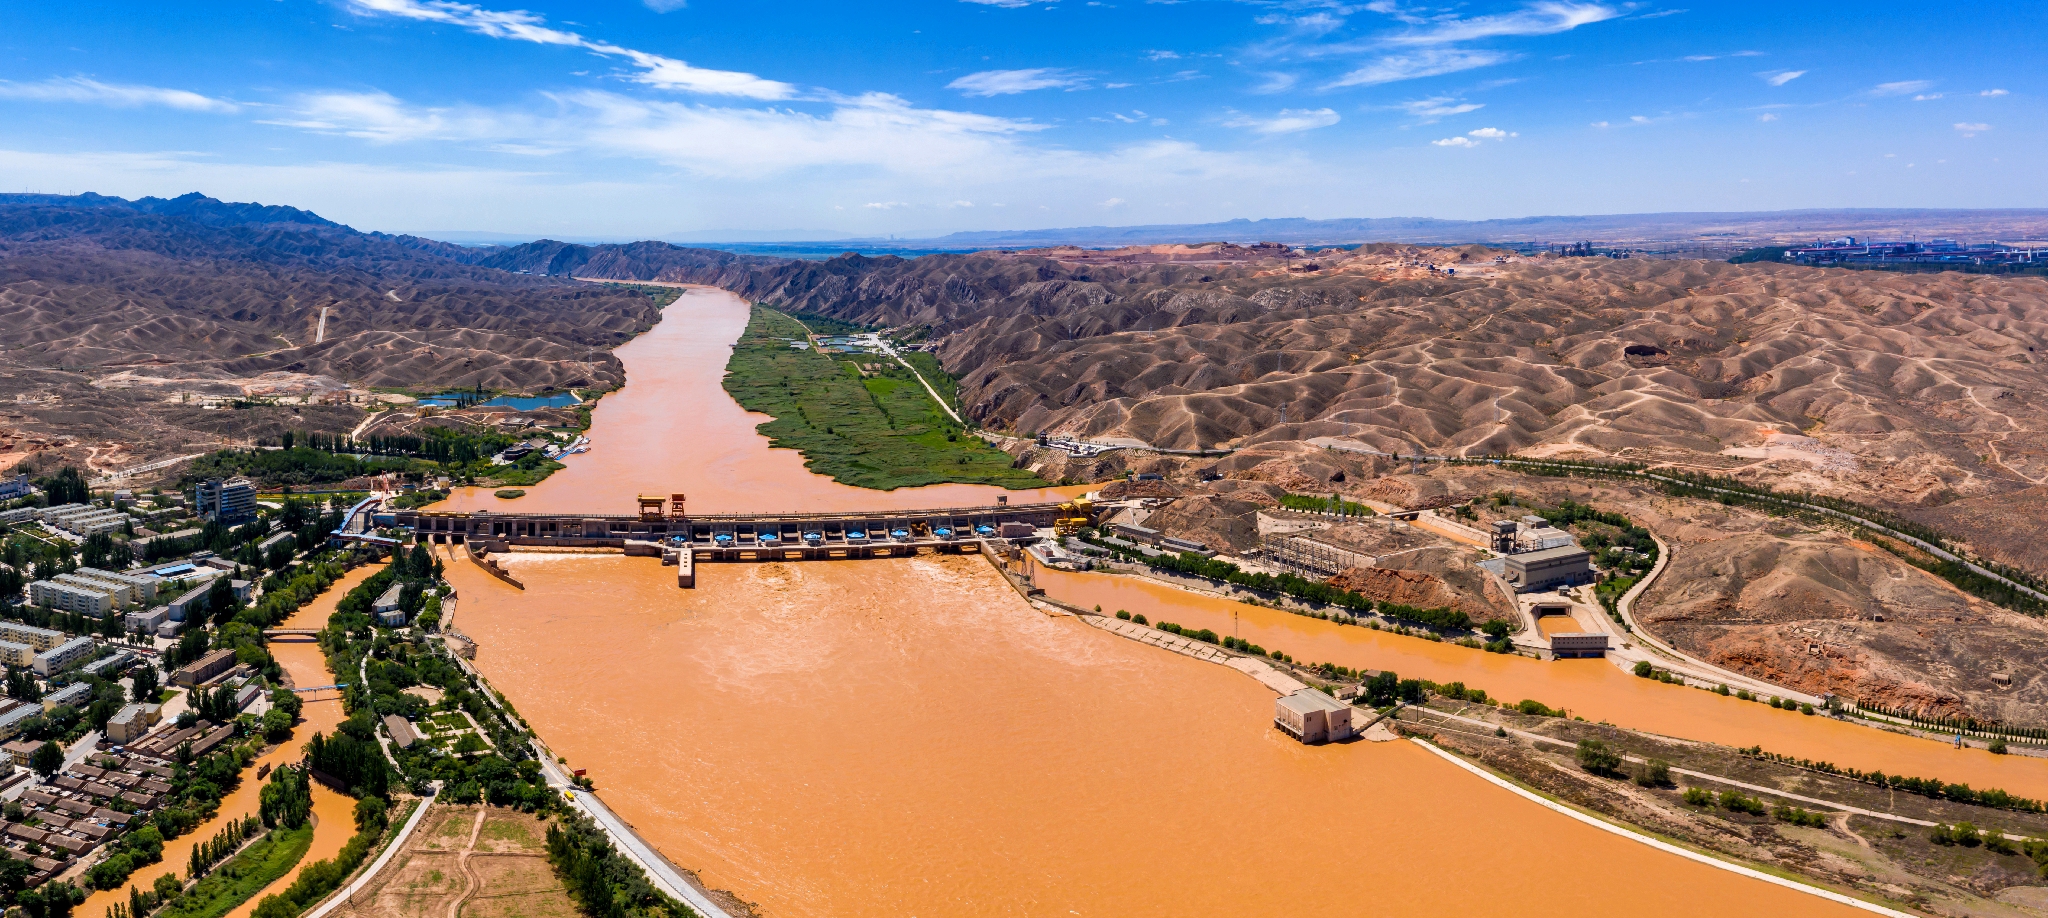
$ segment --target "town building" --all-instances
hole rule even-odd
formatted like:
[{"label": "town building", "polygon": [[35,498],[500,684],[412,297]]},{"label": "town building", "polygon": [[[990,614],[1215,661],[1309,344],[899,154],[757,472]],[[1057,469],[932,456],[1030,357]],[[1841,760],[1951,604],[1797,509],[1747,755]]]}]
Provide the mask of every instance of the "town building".
[{"label": "town building", "polygon": [[417,733],[405,719],[395,714],[384,716],[383,721],[393,745],[401,749],[406,749],[418,741],[419,737]]},{"label": "town building", "polygon": [[88,567],[81,567],[72,573],[78,576],[122,587],[129,593],[128,602],[133,605],[143,605],[155,602],[162,582],[159,578],[148,576],[140,576]]},{"label": "town building", "polygon": [[92,638],[81,636],[72,639],[56,647],[38,654],[32,665],[32,670],[38,675],[46,678],[89,661],[97,654],[98,644]]},{"label": "town building", "polygon": [[1589,553],[1575,544],[1509,555],[1503,559],[1505,576],[1521,592],[1535,592],[1558,587],[1590,582],[1592,577]]},{"label": "town building", "polygon": [[236,689],[233,699],[237,711],[245,709],[263,695],[264,684],[253,680],[244,683]]},{"label": "town building", "polygon": [[80,676],[93,676],[111,679],[116,678],[139,659],[136,653],[126,650],[116,650],[115,652],[87,663],[79,668]]},{"label": "town building", "polygon": [[1276,700],[1276,725],[1304,743],[1311,744],[1345,740],[1353,737],[1352,710],[1350,706],[1318,690],[1305,688]]},{"label": "town building", "polygon": [[224,480],[216,478],[207,480],[195,488],[194,513],[201,518],[231,525],[250,521],[256,518],[256,487],[246,479],[238,478]]},{"label": "town building", "polygon": [[142,738],[160,719],[160,706],[151,704],[133,703],[122,708],[107,724],[105,731],[106,738],[114,744],[125,745]]},{"label": "town building", "polygon": [[10,739],[20,733],[25,722],[33,718],[40,718],[44,711],[39,705],[23,705],[0,713],[0,740]]},{"label": "town building", "polygon": [[57,580],[34,581],[30,586],[30,600],[32,604],[56,610],[100,618],[112,611],[116,604],[113,595],[109,592],[83,587]]},{"label": "town building", "polygon": [[10,510],[0,511],[0,524],[11,525],[17,525],[39,519],[40,508],[26,507]]},{"label": "town building", "polygon": [[46,712],[54,710],[61,706],[82,707],[91,701],[93,693],[92,687],[89,683],[79,682],[48,693],[41,700],[42,709]]},{"label": "town building", "polygon": [[1608,635],[1601,633],[1567,633],[1552,634],[1549,639],[1554,658],[1602,657],[1608,649]]},{"label": "town building", "polygon": [[54,516],[61,516],[71,513],[92,509],[89,505],[74,503],[35,509],[35,517],[45,522],[51,522]]},{"label": "town building", "polygon": [[32,665],[35,653],[35,649],[27,645],[11,641],[0,641],[0,662],[8,666],[19,667],[28,667]]},{"label": "town building", "polygon": [[15,766],[28,767],[35,750],[41,747],[41,742],[23,741],[11,741],[0,746],[0,753],[4,753],[8,760]]},{"label": "town building", "polygon": [[124,531],[133,519],[123,511],[109,509],[66,517],[55,524],[61,529],[83,537],[106,533],[115,533]]},{"label": "town building", "polygon": [[127,584],[109,582],[93,577],[83,575],[81,567],[80,571],[61,573],[49,579],[54,582],[66,584],[87,590],[107,593],[117,610],[137,603],[134,598],[136,590]]},{"label": "town building", "polygon": [[169,606],[157,606],[145,611],[132,611],[125,615],[125,627],[128,632],[153,633],[169,620]]},{"label": "town building", "polygon": [[27,474],[18,474],[10,478],[0,479],[0,500],[12,500],[27,496],[33,490]]},{"label": "town building", "polygon": [[394,581],[387,590],[373,603],[372,614],[380,617],[389,612],[400,610],[403,588],[403,584]]},{"label": "town building", "polygon": [[64,642],[65,636],[62,632],[28,625],[18,622],[0,621],[0,641],[9,641],[27,645],[37,651],[47,650],[55,647]]},{"label": "town building", "polygon": [[235,654],[233,650],[222,649],[210,652],[192,663],[175,671],[170,682],[179,687],[190,688],[210,681],[232,668],[235,664]]}]

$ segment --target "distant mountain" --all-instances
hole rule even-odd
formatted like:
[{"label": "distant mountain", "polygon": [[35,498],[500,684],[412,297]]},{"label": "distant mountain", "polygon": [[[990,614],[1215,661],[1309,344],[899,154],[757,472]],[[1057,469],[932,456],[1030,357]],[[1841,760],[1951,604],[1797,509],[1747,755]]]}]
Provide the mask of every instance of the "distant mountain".
[{"label": "distant mountain", "polygon": [[1218,241],[1246,243],[1264,241],[1303,245],[1347,245],[1374,242],[1441,243],[1558,243],[1584,240],[1641,243],[1679,243],[1713,239],[1717,241],[1786,241],[1847,234],[1934,235],[2019,238],[2048,236],[2048,209],[1965,210],[1961,209],[1824,209],[1757,212],[1695,212],[1570,216],[1545,216],[1469,221],[1418,217],[1329,219],[1283,218],[1255,220],[1241,219],[1215,223],[1072,227],[1036,230],[960,232],[915,242],[937,247],[1026,248],[1060,245],[1109,246]]},{"label": "distant mountain", "polygon": [[15,418],[0,422],[0,453],[9,452],[18,435],[49,442],[118,443],[143,456],[190,451],[227,433],[276,432],[290,425],[321,430],[316,410],[347,430],[360,418],[360,410],[270,407],[224,413],[181,407],[180,393],[223,394],[286,386],[473,387],[521,390],[618,385],[624,373],[612,350],[659,320],[660,310],[645,294],[511,272],[471,263],[489,252],[417,237],[364,233],[298,208],[219,201],[196,193],[173,199],[30,195],[0,195],[0,402],[17,406]]}]

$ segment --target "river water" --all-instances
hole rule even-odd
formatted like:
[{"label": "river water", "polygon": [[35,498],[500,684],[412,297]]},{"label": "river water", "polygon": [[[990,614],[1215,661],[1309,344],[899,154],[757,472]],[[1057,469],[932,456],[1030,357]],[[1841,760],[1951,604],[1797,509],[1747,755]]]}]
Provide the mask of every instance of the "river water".
[{"label": "river water", "polygon": [[511,501],[495,497],[492,489],[463,488],[433,509],[630,514],[637,512],[636,496],[687,493],[689,510],[696,513],[874,510],[988,505],[995,502],[991,495],[1007,494],[1012,504],[1061,499],[1090,490],[1085,487],[1007,491],[983,486],[944,484],[882,492],[844,485],[806,470],[799,452],[768,449],[768,439],[754,430],[770,416],[743,410],[721,387],[725,366],[749,316],[747,304],[727,292],[690,287],[666,309],[659,325],[615,351],[627,368],[629,385],[601,399],[593,410],[590,452],[566,458],[565,467]]},{"label": "river water", "polygon": [[[455,624],[480,643],[479,667],[571,768],[587,768],[607,801],[673,860],[777,917],[806,916],[1391,914],[1396,915],[1849,915],[1844,906],[1693,863],[1585,826],[1496,788],[1407,742],[1301,747],[1271,727],[1273,694],[1239,673],[1128,641],[1030,608],[978,557],[929,556],[912,560],[700,565],[696,590],[678,590],[672,571],[647,558],[540,552],[511,555],[523,593],[462,562],[447,569],[460,597]],[[630,384],[600,403],[592,434],[602,447],[531,492],[518,509],[628,507],[636,490],[688,490],[694,511],[987,503],[995,489],[955,486],[883,494],[842,487],[806,473],[794,453],[770,450],[715,383],[745,318],[745,304],[721,292],[691,290],[651,333],[620,350]],[[1630,712],[1645,681],[1592,675],[1602,663],[1522,672],[1501,657],[1384,635],[1385,645],[1295,627],[1309,620],[1275,614],[1267,644],[1310,658],[1343,652],[1444,681],[1458,678],[1504,695],[1528,685],[1548,689],[1549,702]],[[1226,629],[1228,608],[1193,595],[1147,595],[1148,583],[1046,578],[1058,595]],[[1681,728],[1762,722],[1774,712],[1693,692],[1657,697],[1637,720],[1684,712]],[[1880,759],[1894,738],[1864,729],[1866,755],[1837,761]],[[492,505],[469,493],[461,506]]]}]

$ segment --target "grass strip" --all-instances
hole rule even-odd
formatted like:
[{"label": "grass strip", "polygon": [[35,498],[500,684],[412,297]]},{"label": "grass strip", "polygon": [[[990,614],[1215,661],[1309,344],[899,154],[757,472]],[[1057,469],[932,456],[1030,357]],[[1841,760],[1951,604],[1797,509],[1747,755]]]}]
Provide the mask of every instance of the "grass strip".
[{"label": "grass strip", "polygon": [[280,879],[293,868],[309,850],[314,830],[308,825],[295,829],[278,829],[248,847],[202,879],[163,910],[157,918],[220,918]]},{"label": "grass strip", "polygon": [[[780,312],[756,306],[729,363],[724,387],[741,406],[774,417],[757,428],[775,447],[800,450],[809,469],[846,484],[882,490],[949,482],[983,484],[1015,489],[1041,487],[1048,483],[1029,471],[1012,467],[1013,458],[981,441],[947,417],[910,372],[885,356],[853,354],[843,359],[790,345],[805,340],[804,326]],[[932,382],[942,392],[951,391],[952,382],[941,375]]]}]

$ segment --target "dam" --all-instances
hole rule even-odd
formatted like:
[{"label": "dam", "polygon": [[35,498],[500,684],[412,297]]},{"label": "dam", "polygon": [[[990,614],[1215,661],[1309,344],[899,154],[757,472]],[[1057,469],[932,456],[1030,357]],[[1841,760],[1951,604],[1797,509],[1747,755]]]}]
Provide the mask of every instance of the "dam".
[{"label": "dam", "polygon": [[688,546],[699,561],[812,560],[903,556],[912,550],[968,546],[985,539],[1014,537],[1050,527],[1073,511],[1074,504],[1044,503],[922,510],[690,515],[684,512],[680,494],[669,499],[643,498],[638,515],[608,515],[474,511],[399,510],[390,515],[395,526],[412,530],[422,541],[439,544],[463,544],[479,541],[546,547],[624,547],[628,541],[660,543],[669,550]]}]

